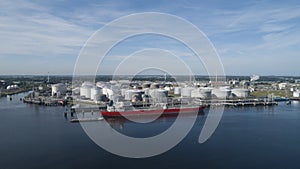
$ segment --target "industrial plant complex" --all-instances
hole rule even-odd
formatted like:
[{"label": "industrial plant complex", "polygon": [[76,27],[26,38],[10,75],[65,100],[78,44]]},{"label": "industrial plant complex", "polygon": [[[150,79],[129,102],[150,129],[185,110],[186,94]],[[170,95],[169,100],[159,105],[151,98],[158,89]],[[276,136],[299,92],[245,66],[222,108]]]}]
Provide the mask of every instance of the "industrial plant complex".
[{"label": "industrial plant complex", "polygon": [[[95,82],[85,81],[74,83],[70,80],[56,80],[57,83],[49,82],[49,79],[42,82],[34,82],[30,89],[31,91],[28,96],[24,98],[24,102],[47,105],[52,105],[81,104],[106,105],[109,101],[120,102],[129,102],[136,105],[142,104],[165,103],[187,100],[207,101],[208,100],[236,100],[262,98],[271,98],[276,101],[276,99],[299,99],[300,93],[299,86],[300,82],[296,79],[293,81],[275,81],[259,80],[259,76],[255,76],[248,79],[233,78],[221,83],[213,82],[207,79],[205,80],[184,81],[178,82],[164,79],[156,80],[126,80],[100,80]],[[13,91],[24,87],[25,85],[12,83],[4,85],[2,79],[2,86],[1,93],[9,91]]]}]

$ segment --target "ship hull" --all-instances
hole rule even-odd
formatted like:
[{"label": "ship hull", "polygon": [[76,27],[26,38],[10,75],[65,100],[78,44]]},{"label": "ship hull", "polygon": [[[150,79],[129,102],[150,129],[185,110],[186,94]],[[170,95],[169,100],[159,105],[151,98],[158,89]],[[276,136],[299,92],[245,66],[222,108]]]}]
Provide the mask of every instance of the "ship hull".
[{"label": "ship hull", "polygon": [[186,108],[178,108],[160,109],[156,109],[146,110],[148,109],[138,110],[126,111],[122,112],[116,111],[100,111],[103,117],[119,117],[125,115],[135,116],[138,115],[156,115],[154,114],[168,115],[182,113],[188,113],[199,112],[203,110],[205,108],[203,107],[188,107]]}]

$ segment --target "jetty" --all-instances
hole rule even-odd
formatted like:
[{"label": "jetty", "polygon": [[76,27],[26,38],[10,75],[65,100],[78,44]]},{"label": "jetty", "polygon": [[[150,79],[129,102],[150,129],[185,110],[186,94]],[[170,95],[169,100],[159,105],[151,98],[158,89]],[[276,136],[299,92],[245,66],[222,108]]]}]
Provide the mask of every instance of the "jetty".
[{"label": "jetty", "polygon": [[75,118],[70,120],[71,123],[80,122],[86,122],[97,121],[101,121],[105,118],[101,117],[97,117],[99,118]]},{"label": "jetty", "polygon": [[200,100],[200,104],[207,107],[212,106],[220,106],[224,105],[225,106],[233,106],[237,107],[242,106],[269,106],[278,105],[278,102],[273,101],[275,100],[265,99],[241,99],[227,100],[223,99],[225,100]]}]

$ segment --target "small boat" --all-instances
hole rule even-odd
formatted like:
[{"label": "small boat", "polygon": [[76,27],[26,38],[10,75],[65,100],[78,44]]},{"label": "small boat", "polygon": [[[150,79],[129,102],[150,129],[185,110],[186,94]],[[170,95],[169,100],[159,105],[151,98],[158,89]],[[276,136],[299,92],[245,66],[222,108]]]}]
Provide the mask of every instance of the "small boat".
[{"label": "small boat", "polygon": [[277,102],[289,101],[290,99],[286,97],[276,97],[275,96],[274,101]]},{"label": "small boat", "polygon": [[124,115],[134,116],[139,115],[158,115],[156,114],[166,115],[182,113],[193,113],[202,111],[205,108],[202,106],[192,105],[178,106],[174,107],[170,107],[165,103],[156,104],[155,106],[146,107],[142,108],[135,108],[131,105],[125,105],[124,102],[118,102],[114,105],[110,103],[107,107],[107,111],[100,111],[103,117],[120,117]]}]

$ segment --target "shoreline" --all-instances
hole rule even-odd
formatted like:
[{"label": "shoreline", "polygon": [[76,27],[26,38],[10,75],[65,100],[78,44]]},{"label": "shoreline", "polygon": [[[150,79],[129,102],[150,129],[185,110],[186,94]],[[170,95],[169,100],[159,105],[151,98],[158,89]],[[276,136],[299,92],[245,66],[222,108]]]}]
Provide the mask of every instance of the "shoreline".
[{"label": "shoreline", "polygon": [[17,89],[6,91],[3,92],[2,90],[0,93],[0,97],[4,97],[9,95],[13,95],[21,93],[28,92],[32,90],[30,87],[30,89],[28,88],[21,88]]}]

